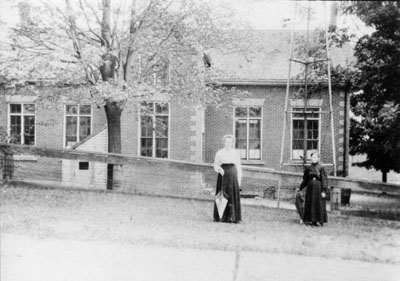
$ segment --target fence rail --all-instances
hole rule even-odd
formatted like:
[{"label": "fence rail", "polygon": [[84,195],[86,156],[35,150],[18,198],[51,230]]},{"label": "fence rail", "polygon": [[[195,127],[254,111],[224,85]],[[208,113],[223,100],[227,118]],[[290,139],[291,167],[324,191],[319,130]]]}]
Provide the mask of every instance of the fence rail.
[{"label": "fence rail", "polygon": [[[55,149],[39,148],[41,147],[18,145],[0,143],[0,149],[5,153],[13,155],[30,155],[51,158],[85,161],[93,161],[108,164],[124,165],[146,167],[150,168],[155,166],[159,169],[175,169],[182,172],[191,171],[210,173],[212,166],[211,164],[206,164],[172,160],[132,156],[127,156],[119,154],[72,150]],[[385,193],[389,194],[400,195],[400,184],[396,184],[358,180],[340,177],[331,176],[329,179],[329,185],[333,187],[352,189],[352,191],[359,192]],[[243,174],[244,178],[250,178],[269,181],[276,181],[294,184],[299,184],[302,179],[302,174],[293,172],[281,171],[258,167],[243,166]]]}]

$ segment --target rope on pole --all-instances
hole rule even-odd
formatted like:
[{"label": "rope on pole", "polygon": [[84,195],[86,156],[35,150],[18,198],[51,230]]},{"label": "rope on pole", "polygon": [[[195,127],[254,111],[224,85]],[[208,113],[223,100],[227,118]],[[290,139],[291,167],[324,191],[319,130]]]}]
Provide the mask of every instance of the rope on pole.
[{"label": "rope on pole", "polygon": [[[284,153],[285,137],[287,119],[288,113],[294,112],[288,110],[288,105],[290,85],[290,78],[292,66],[292,62],[299,63],[305,65],[305,91],[303,112],[304,118],[304,122],[303,165],[306,165],[307,151],[307,144],[306,140],[307,134],[307,125],[308,101],[307,90],[308,83],[307,78],[308,65],[321,62],[327,62],[328,76],[329,107],[329,111],[320,111],[319,114],[325,113],[329,114],[331,131],[331,135],[333,162],[332,161],[334,175],[336,176],[336,150],[334,130],[333,105],[332,100],[331,71],[331,58],[329,46],[329,42],[326,7],[326,3],[324,3],[325,17],[325,35],[327,58],[325,59],[317,59],[309,57],[309,31],[311,3],[309,0],[307,11],[308,11],[307,22],[306,53],[306,58],[304,60],[293,59],[293,48],[294,36],[295,22],[298,6],[303,7],[302,5],[298,4],[298,1],[295,1],[294,16],[293,25],[291,35],[290,57],[289,62],[289,67],[286,91],[282,137],[280,161],[280,169],[282,170],[284,164],[283,157]],[[329,126],[329,121],[326,126]],[[278,196],[279,194],[279,188],[278,190]]]},{"label": "rope on pole", "polygon": [[283,161],[284,146],[285,138],[286,123],[287,113],[288,100],[289,96],[290,84],[291,69],[293,57],[294,34],[295,25],[297,9],[298,4],[296,0],[294,10],[294,15],[292,24],[291,39],[290,53],[289,64],[288,74],[286,91],[285,100],[284,111],[283,118],[283,122],[282,139],[281,146],[280,165],[280,169],[282,169]]},{"label": "rope on pole", "polygon": [[336,169],[337,171],[336,164],[336,149],[335,144],[334,123],[333,108],[332,101],[332,97],[331,76],[331,61],[329,43],[328,27],[327,22],[327,8],[326,3],[324,3],[325,21],[326,46],[326,51],[328,60],[327,61],[328,81],[329,103],[330,116],[331,128],[332,146],[333,168],[333,172],[335,177],[336,175]]}]

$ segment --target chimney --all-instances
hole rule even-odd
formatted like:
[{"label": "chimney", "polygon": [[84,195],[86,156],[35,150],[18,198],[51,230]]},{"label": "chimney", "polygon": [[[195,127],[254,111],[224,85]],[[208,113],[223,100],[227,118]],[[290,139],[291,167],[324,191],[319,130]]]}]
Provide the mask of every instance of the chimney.
[{"label": "chimney", "polygon": [[19,12],[20,23],[21,25],[25,25],[31,23],[31,6],[27,1],[23,1],[18,4]]},{"label": "chimney", "polygon": [[331,3],[330,10],[330,18],[329,29],[332,30],[336,29],[337,25],[337,20],[339,9],[339,5],[336,1],[332,1]]}]

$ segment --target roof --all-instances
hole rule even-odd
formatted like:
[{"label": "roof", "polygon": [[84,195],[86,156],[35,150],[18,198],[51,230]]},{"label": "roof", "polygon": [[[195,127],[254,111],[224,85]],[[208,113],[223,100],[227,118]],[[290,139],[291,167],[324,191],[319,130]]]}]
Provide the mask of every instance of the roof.
[{"label": "roof", "polygon": [[[220,80],[233,81],[260,81],[257,83],[264,83],[268,81],[275,83],[288,79],[289,63],[291,43],[291,32],[288,30],[254,30],[248,32],[247,36],[249,41],[243,43],[247,49],[237,52],[230,52],[223,53],[216,50],[211,50],[210,53],[214,68],[224,71],[224,77]],[[343,48],[331,48],[331,57],[333,66],[340,64],[343,66],[348,65],[353,59],[353,49],[349,46],[344,44]],[[303,72],[303,65],[301,64],[292,62],[291,67],[291,78]],[[295,33],[294,37],[298,39],[300,35],[304,35],[305,31],[300,31]]]},{"label": "roof", "polygon": [[70,149],[74,150],[81,146],[82,145],[95,137],[105,130],[107,129],[107,125],[105,126],[101,129],[95,133],[94,133],[90,135],[86,138],[72,146]]},{"label": "roof", "polygon": [[[218,81],[221,85],[228,86],[287,86],[287,79],[259,79],[255,80],[249,79],[222,79]],[[304,80],[295,79],[291,79],[290,82],[290,86],[303,86],[304,84]],[[319,83],[327,87],[328,83],[329,82],[325,81],[323,81]],[[313,81],[315,82],[309,82],[309,85],[316,84],[317,82]]]}]

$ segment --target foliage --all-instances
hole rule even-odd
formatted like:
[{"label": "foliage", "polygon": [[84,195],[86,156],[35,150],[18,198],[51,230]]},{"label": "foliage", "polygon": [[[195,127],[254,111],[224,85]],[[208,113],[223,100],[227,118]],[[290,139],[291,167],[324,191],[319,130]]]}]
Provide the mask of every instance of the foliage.
[{"label": "foliage", "polygon": [[[322,29],[315,29],[310,32],[308,42],[306,42],[306,34],[299,34],[296,40],[295,58],[301,61],[309,63],[308,67],[307,78],[309,85],[307,94],[310,96],[316,95],[326,88],[326,82],[328,78],[328,71],[326,41],[326,31]],[[331,85],[337,89],[348,90],[351,86],[351,82],[354,76],[355,70],[351,64],[344,66],[338,64],[333,66],[331,61]],[[332,25],[328,30],[328,39],[330,51],[334,48],[338,49],[344,47],[354,36],[353,34],[349,34],[347,28],[343,28],[339,29]],[[300,79],[304,79],[306,73],[302,72],[294,78]],[[302,88],[298,95],[300,96],[304,95],[304,88]]]},{"label": "foliage", "polygon": [[375,2],[353,1],[346,11],[352,13],[360,17],[367,25],[372,27],[376,30],[370,35],[365,35],[358,40],[355,49],[356,65],[358,72],[354,81],[353,90],[357,91],[351,98],[352,111],[358,117],[352,120],[351,133],[351,154],[367,154],[367,160],[359,164],[367,168],[373,168],[382,171],[384,182],[386,178],[386,173],[390,171],[400,172],[400,78],[400,6],[399,1],[385,1]]},{"label": "foliage", "polygon": [[234,25],[228,20],[231,11],[221,7],[214,8],[204,2],[186,1],[177,4],[173,1],[150,0],[145,2],[128,1],[105,1],[95,4],[91,1],[77,0],[65,0],[65,8],[48,1],[39,6],[26,6],[28,17],[14,29],[11,35],[12,41],[10,48],[1,59],[7,66],[1,70],[0,75],[7,77],[10,82],[21,84],[31,81],[41,80],[52,86],[78,84],[85,86],[98,105],[110,100],[125,102],[131,98],[167,97],[178,93],[187,100],[198,102],[200,97],[211,90],[203,81],[217,75],[204,67],[200,57],[210,48],[218,48],[229,49],[238,47],[238,34],[230,31]]},{"label": "foliage", "polygon": [[82,0],[64,0],[64,5],[49,0],[45,0],[35,5],[23,2],[18,6],[24,14],[20,23],[11,30],[9,48],[3,51],[0,58],[3,66],[0,70],[0,77],[5,77],[9,85],[25,85],[32,82],[56,89],[64,89],[63,94],[58,91],[52,95],[44,95],[46,91],[36,90],[40,100],[55,99],[67,95],[71,99],[88,98],[98,106],[104,106],[108,123],[109,137],[109,152],[121,152],[120,117],[128,101],[136,103],[143,100],[167,101],[174,97],[184,105],[204,104],[208,102],[217,103],[227,90],[216,86],[212,79],[218,79],[222,72],[205,66],[202,59],[203,55],[212,48],[224,51],[242,48],[240,34],[232,31],[244,25],[231,21],[231,12],[226,5],[212,6],[205,1],[184,0],[180,1],[166,0],[127,1],[100,0],[96,1]]},{"label": "foliage", "polygon": [[2,126],[0,126],[0,142],[6,143],[7,141],[8,143],[8,136],[6,128],[5,128]]}]

